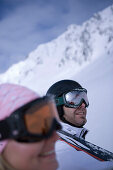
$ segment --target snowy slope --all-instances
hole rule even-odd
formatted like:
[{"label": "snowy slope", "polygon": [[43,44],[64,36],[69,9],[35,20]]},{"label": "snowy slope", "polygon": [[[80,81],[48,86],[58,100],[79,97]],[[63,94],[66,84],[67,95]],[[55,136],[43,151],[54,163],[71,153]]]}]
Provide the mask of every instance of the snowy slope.
[{"label": "snowy slope", "polygon": [[76,75],[72,77],[71,78],[81,83],[84,87],[88,89],[88,95],[90,104],[88,110],[87,118],[88,120],[86,126],[90,131],[87,139],[92,142],[100,146],[113,152],[113,89],[112,91],[113,85],[113,51],[110,57],[110,55],[105,55],[98,59],[93,63],[83,70]]},{"label": "snowy slope", "polygon": [[24,85],[36,91],[43,96],[51,84],[55,82],[62,79],[68,79],[68,78],[76,80],[81,84],[88,89],[88,93],[90,104],[87,117],[88,121],[86,127],[90,130],[88,140],[103,147],[104,148],[113,151],[113,137],[112,133],[113,129],[112,125],[113,119],[113,103],[112,105],[113,97],[113,89],[112,91],[113,83],[113,6],[112,6],[97,14],[96,14],[88,21],[84,22],[82,26],[72,25],[67,29],[68,30],[56,39],[48,43],[38,46],[37,49],[29,54],[25,61],[21,61],[21,62],[14,65],[5,73],[0,75],[0,83],[7,82],[11,82]]}]

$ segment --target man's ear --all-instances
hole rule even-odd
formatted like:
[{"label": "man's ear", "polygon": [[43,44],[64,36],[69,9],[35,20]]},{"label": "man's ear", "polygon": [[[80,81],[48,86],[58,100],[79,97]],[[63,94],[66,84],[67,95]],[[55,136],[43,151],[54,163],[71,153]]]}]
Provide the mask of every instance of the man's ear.
[{"label": "man's ear", "polygon": [[63,105],[59,106],[57,106],[58,113],[61,120],[62,120],[62,118],[64,114],[64,112]]}]

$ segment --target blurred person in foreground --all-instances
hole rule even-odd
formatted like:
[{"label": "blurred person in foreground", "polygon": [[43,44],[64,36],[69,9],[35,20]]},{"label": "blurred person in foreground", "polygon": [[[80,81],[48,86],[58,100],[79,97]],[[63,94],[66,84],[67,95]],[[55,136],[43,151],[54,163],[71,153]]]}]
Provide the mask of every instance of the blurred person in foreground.
[{"label": "blurred person in foreground", "polygon": [[56,132],[61,126],[58,121],[56,106],[55,107],[54,101],[52,97],[39,97],[38,94],[27,88],[19,85],[11,84],[1,84],[0,87],[0,170],[45,170],[43,169],[50,170],[56,170],[58,166],[58,163],[56,159],[55,150],[54,146],[56,141],[58,140],[58,136]]},{"label": "blurred person in foreground", "polygon": [[68,169],[75,170],[75,169],[79,170],[83,169],[84,170],[88,170],[93,169],[91,170],[108,169],[113,169],[113,153],[110,152],[85,140],[88,130],[83,126],[85,125],[87,121],[86,117],[87,113],[87,109],[89,105],[89,103],[87,95],[87,90],[84,88],[77,82],[73,80],[62,80],[53,84],[48,90],[46,95],[48,96],[52,94],[55,98],[58,112],[61,122],[63,128],[59,131],[60,138],[57,143],[56,145],[56,149],[57,157],[59,164],[59,170],[70,170]]}]

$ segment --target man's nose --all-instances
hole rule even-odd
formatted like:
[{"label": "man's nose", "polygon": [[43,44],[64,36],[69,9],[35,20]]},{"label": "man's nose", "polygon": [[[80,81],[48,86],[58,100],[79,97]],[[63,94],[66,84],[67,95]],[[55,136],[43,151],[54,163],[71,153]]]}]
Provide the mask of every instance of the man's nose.
[{"label": "man's nose", "polygon": [[81,102],[83,103],[79,106],[82,108],[85,108],[86,106],[84,102]]}]

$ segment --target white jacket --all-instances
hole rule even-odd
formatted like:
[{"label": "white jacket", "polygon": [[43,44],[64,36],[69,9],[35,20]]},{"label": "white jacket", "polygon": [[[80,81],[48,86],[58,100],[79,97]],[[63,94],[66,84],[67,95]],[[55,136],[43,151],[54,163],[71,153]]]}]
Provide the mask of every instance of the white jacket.
[{"label": "white jacket", "polygon": [[[59,163],[59,167],[58,170],[113,170],[113,160],[111,161],[101,161],[93,157],[93,156],[84,150],[86,149],[87,151],[88,149],[88,148],[79,142],[72,138],[64,134],[59,133],[59,134],[62,139],[57,141],[56,145],[56,149],[57,159]],[[81,138],[87,133],[87,129],[83,128],[77,128],[65,123],[61,123],[63,127],[63,131],[67,132],[72,135],[76,135],[76,136]],[[84,148],[84,149],[80,149],[83,148]]]}]

